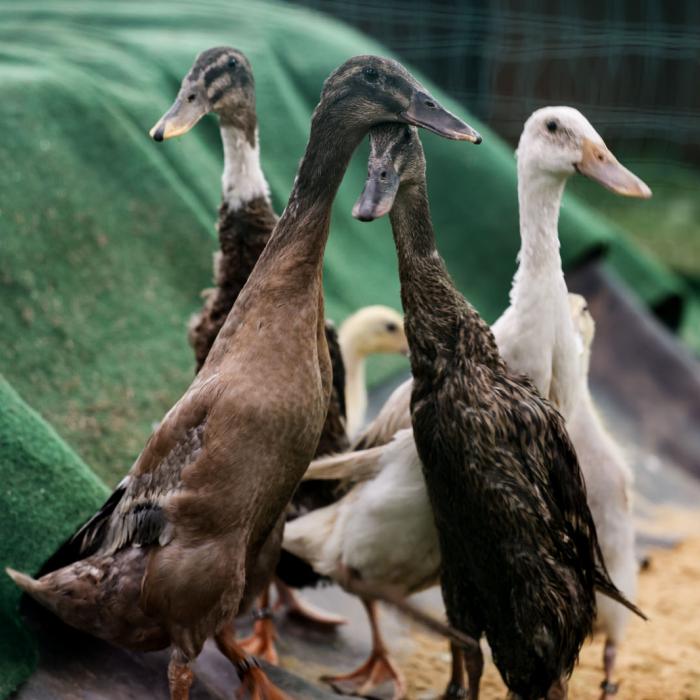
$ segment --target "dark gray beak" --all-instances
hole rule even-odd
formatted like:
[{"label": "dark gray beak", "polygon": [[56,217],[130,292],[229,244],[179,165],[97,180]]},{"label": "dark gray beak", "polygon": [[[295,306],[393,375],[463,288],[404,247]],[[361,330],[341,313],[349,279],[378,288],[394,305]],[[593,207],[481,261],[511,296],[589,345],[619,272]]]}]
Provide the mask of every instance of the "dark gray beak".
[{"label": "dark gray beak", "polygon": [[410,124],[427,129],[448,139],[469,141],[476,144],[481,143],[482,139],[479,133],[463,121],[444,108],[428,93],[421,91],[416,91],[408,108],[400,115],[403,120]]},{"label": "dark gray beak", "polygon": [[354,206],[352,212],[353,217],[364,222],[372,221],[388,213],[392,207],[399,188],[400,178],[393,168],[384,167],[376,169],[368,175],[363,191]]}]

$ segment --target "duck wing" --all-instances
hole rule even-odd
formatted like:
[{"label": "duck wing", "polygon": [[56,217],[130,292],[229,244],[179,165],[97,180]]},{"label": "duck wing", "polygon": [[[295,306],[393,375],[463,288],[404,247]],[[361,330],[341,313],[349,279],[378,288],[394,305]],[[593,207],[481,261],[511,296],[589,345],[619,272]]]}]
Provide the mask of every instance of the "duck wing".
[{"label": "duck wing", "polygon": [[346,480],[355,482],[368,480],[374,477],[381,469],[381,457],[384,452],[384,445],[374,448],[338,454],[316,459],[312,461],[304,476],[302,481],[323,480]]},{"label": "duck wing", "polygon": [[352,449],[359,450],[376,447],[390,442],[396,433],[400,430],[412,427],[410,403],[413,386],[413,379],[409,378],[394,390],[377,415],[360,434],[353,445]]},{"label": "duck wing", "polygon": [[61,568],[98,552],[105,554],[114,553],[129,544],[144,546],[157,543],[165,544],[171,534],[165,513],[166,504],[180,489],[183,469],[199,458],[202,452],[208,402],[201,399],[211,390],[211,379],[203,381],[199,380],[169,412],[151,437],[127,475],[115,489],[104,504],[42,567],[41,575]]},{"label": "duck wing", "polygon": [[536,400],[527,402],[527,409],[521,412],[525,434],[542,436],[540,444],[530,446],[542,456],[536,462],[540,468],[534,470],[533,476],[544,485],[544,492],[548,498],[550,508],[555,512],[574,548],[577,566],[581,568],[584,579],[601,593],[620,603],[642,618],[647,619],[640,609],[628,600],[612,581],[608,572],[599,543],[595,524],[587,500],[585,483],[576,453],[567,431],[564,419],[550,402],[536,395]]},{"label": "duck wing", "polygon": [[96,552],[104,541],[108,523],[113,513],[127,490],[129,479],[128,474],[118,485],[100,509],[79,528],[43,565],[37,576],[38,579],[50,572],[60,569],[88,556]]}]

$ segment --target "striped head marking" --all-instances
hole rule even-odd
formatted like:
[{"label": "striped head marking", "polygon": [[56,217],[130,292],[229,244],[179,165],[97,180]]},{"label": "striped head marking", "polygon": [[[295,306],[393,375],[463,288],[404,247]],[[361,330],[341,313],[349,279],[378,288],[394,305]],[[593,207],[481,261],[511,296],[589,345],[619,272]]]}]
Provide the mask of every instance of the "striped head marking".
[{"label": "striped head marking", "polygon": [[206,50],[198,55],[192,67],[183,79],[177,97],[172,105],[150,131],[151,137],[157,142],[186,133],[204,116],[210,112],[217,113],[222,124],[236,127],[243,131],[249,142],[254,144],[256,121],[254,79],[250,63],[243,53],[230,47],[217,47]]}]

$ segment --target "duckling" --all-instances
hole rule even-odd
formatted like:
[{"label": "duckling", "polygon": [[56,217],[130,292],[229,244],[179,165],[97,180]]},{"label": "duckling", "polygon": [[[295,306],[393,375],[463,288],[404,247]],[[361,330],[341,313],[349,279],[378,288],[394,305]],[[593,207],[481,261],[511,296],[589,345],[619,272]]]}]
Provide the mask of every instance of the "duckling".
[{"label": "duckling", "polygon": [[[245,689],[257,700],[285,697],[236,643],[229,624],[240,608],[250,571],[290,500],[317,447],[331,396],[331,367],[323,321],[322,264],[332,204],[353,151],[370,127],[390,120],[418,124],[452,139],[476,140],[475,132],[440,106],[399,63],[371,56],[359,56],[347,61],[328,77],[312,119],[310,136],[287,207],[219,333],[202,368],[180,400],[167,412],[128,474],[103,507],[78,533],[83,557],[37,580],[11,569],[6,570],[19,587],[67,623],[116,644],[142,650],[172,647],[168,676],[172,700],[187,700],[193,677],[191,665],[208,637],[214,638],[220,650],[235,666]],[[237,66],[222,65],[221,83],[235,82]]]},{"label": "duckling", "polygon": [[[635,532],[632,504],[633,476],[621,450],[605,427],[593,402],[588,385],[588,375],[591,347],[594,338],[595,324],[583,296],[569,293],[569,304],[575,329],[580,339],[581,379],[578,399],[567,425],[572,440],[577,448],[577,453],[586,484],[588,501],[596,526],[603,555],[613,582],[629,600],[634,600],[636,595],[638,567],[635,551]],[[629,610],[604,597],[597,596],[597,609],[596,627],[606,634],[603,662],[605,678],[601,686],[603,690],[601,700],[611,700],[618,688],[613,678],[617,647],[622,640],[629,617]]]},{"label": "duckling", "polygon": [[351,440],[363,425],[367,407],[367,392],[365,376],[366,359],[370,354],[385,353],[398,353],[406,355],[409,351],[403,327],[403,318],[399,313],[387,306],[375,305],[362,308],[347,318],[339,328],[339,341],[346,370],[345,402],[346,408],[346,430]]},{"label": "duckling", "polygon": [[[427,200],[423,151],[415,130],[389,124],[371,130],[370,173],[355,215],[367,221],[389,211],[395,240],[413,379],[411,406],[414,439],[422,465],[442,553],[442,588],[450,624],[473,638],[486,634],[495,662],[513,696],[527,700],[562,694],[582,644],[593,625],[596,589],[637,611],[611,581],[600,550],[578,462],[560,414],[539,393],[529,377],[511,372],[501,357],[491,330],[455,288],[436,249]],[[477,698],[483,659],[476,650],[464,654],[471,698]]]}]

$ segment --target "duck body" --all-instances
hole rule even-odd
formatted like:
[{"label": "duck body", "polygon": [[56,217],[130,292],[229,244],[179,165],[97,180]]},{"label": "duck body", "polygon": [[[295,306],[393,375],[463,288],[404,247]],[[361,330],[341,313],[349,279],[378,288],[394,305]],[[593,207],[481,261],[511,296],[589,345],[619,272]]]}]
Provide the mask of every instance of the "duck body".
[{"label": "duck body", "polygon": [[[476,639],[485,633],[496,663],[509,689],[525,700],[541,698],[570,673],[582,643],[591,630],[595,611],[594,587],[598,584],[614,590],[598,557],[597,539],[579,466],[561,415],[539,394],[531,379],[510,371],[499,354],[493,332],[455,288],[436,249],[428,207],[423,152],[416,135],[388,125],[372,131],[372,152],[385,153],[387,158],[375,157],[383,172],[391,172],[399,150],[402,172],[390,195],[378,194],[367,184],[360,201],[377,208],[386,197],[393,198],[390,216],[398,255],[402,297],[413,378],[411,410],[414,437],[434,515],[442,556],[442,587],[449,620],[454,626]],[[471,653],[467,663],[472,695],[477,698],[482,661]]]},{"label": "duck body", "polygon": [[[178,136],[191,129],[204,114],[212,111],[218,116],[224,156],[224,166],[221,180],[222,196],[217,225],[219,248],[214,258],[214,288],[205,290],[203,308],[190,320],[188,338],[195,354],[196,372],[200,371],[220,331],[267,245],[278,220],[271,202],[269,187],[261,165],[254,78],[250,64],[242,52],[226,47],[219,47],[203,52],[183,80],[176,101],[153,128],[150,134],[157,140]],[[332,364],[332,393],[324,426],[317,448],[318,455],[342,450],[349,446],[345,430],[345,372],[337,335],[332,323],[326,322],[325,333]],[[285,519],[280,519],[271,534],[262,558],[256,565],[260,574],[251,577],[243,611],[266,586],[276,567]],[[320,484],[303,484],[295,494],[288,517],[331,502],[335,496],[334,486],[325,482]],[[222,82],[231,61],[238,78]],[[279,359],[286,362],[283,340],[277,345]]]},{"label": "duck body", "polygon": [[[173,644],[193,659],[217,626],[237,613],[246,584],[246,573],[279,519],[316,448],[330,390],[330,360],[324,348],[325,335],[297,310],[307,306],[292,287],[284,290],[277,285],[256,284],[252,277],[250,296],[283,294],[268,313],[244,294],[219,335],[207,362],[183,398],[168,413],[121,486],[114,506],[89,523],[79,537],[97,551],[87,558],[53,572],[32,585],[31,592],[68,623],[122,646],[141,648],[143,635],[150,646]],[[284,315],[291,317],[289,303],[297,312],[289,334],[289,356],[282,365],[272,362],[284,376],[273,394],[251,391],[271,377],[260,365],[280,356],[271,348],[270,332]],[[75,590],[71,605],[63,606],[63,596],[51,596],[47,591]],[[292,352],[295,341],[308,348],[311,352]],[[102,616],[113,622],[94,625]],[[306,285],[298,286],[304,296]],[[311,321],[318,315],[310,310]]]},{"label": "duck body", "polygon": [[391,586],[406,596],[438,583],[441,562],[437,536],[420,462],[409,429],[397,433],[385,449],[335,456],[315,461],[310,468],[309,478],[318,478],[330,473],[330,478],[346,478],[360,482],[337,502],[289,523],[284,534],[284,549],[307,561],[315,571],[342,584],[347,570],[351,569],[364,581]]},{"label": "duck body", "polygon": [[[571,672],[580,647],[591,629],[594,612],[594,551],[590,532],[594,532],[592,522],[585,523],[583,536],[572,527],[578,511],[587,511],[584,488],[580,476],[571,483],[576,461],[560,418],[524,377],[508,376],[504,365],[492,367],[472,360],[445,366],[446,373],[459,373],[463,380],[451,390],[443,373],[421,377],[415,373],[412,407],[414,433],[436,522],[442,554],[442,590],[451,624],[477,638],[485,634],[507,686],[523,698],[543,698],[554,682]],[[455,425],[465,432],[462,441],[455,434]],[[436,385],[441,387],[435,399],[432,394]]]}]

